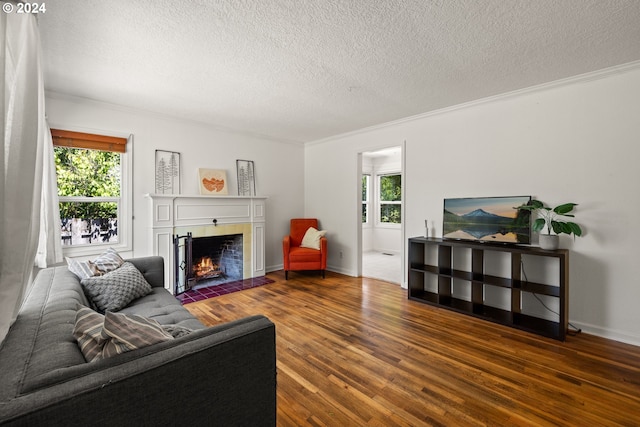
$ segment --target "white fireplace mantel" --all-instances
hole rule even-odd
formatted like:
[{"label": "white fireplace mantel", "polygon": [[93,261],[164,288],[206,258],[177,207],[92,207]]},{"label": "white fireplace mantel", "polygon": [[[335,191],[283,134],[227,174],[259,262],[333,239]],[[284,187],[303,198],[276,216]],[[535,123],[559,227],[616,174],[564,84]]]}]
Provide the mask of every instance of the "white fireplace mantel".
[{"label": "white fireplace mantel", "polygon": [[250,267],[245,268],[245,279],[265,275],[265,249],[266,197],[218,196],[147,194],[151,204],[151,216],[149,236],[154,255],[162,256],[165,261],[165,286],[169,291],[173,292],[175,282],[174,257],[173,236],[188,232],[203,233],[216,233],[238,224],[248,224],[251,235],[247,240],[251,241],[250,256]]}]

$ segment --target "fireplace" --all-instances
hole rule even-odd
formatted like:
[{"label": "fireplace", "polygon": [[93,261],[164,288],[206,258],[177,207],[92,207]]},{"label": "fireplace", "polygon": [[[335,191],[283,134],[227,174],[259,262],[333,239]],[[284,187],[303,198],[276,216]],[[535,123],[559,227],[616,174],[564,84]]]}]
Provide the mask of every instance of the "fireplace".
[{"label": "fireplace", "polygon": [[194,237],[189,231],[185,236],[174,235],[175,267],[176,273],[175,294],[179,294],[187,290],[218,285],[232,281],[244,279],[243,234],[235,234]]},{"label": "fireplace", "polygon": [[[160,195],[150,193],[150,211],[152,215],[152,226],[149,234],[154,255],[162,256],[165,261],[165,288],[173,293],[182,293],[190,287],[205,286],[206,281],[213,280],[219,283],[235,280],[259,277],[265,274],[265,197]],[[216,247],[223,248],[198,256],[200,241],[205,248]],[[198,266],[198,274],[206,278],[190,276],[194,266]],[[214,237],[222,240],[206,240]],[[187,238],[193,239],[187,246]],[[190,253],[187,258],[187,247]],[[187,262],[192,264],[187,268]]]}]

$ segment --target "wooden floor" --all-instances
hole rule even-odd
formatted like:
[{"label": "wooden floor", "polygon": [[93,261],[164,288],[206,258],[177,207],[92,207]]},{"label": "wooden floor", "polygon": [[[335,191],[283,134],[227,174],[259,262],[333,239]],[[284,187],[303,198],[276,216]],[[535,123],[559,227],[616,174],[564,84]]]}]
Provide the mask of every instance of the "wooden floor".
[{"label": "wooden floor", "polygon": [[188,309],[206,324],[215,324],[254,314],[264,314],[276,324],[278,383],[278,426],[420,426],[425,425],[472,426],[546,425],[551,426],[640,426],[640,348],[584,334],[570,337],[563,343],[408,300],[406,291],[389,283],[328,273],[326,279],[306,273],[291,273],[288,282],[281,271],[268,275],[275,283],[187,305]]}]

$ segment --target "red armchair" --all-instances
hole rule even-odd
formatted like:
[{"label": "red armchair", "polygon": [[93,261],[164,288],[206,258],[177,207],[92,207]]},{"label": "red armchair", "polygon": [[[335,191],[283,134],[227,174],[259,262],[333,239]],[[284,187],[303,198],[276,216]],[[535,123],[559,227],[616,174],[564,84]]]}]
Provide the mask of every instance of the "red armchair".
[{"label": "red armchair", "polygon": [[[315,237],[315,239],[311,239],[311,245],[309,241],[305,240],[305,245],[301,246],[306,233],[312,227],[317,230],[318,228],[318,221],[314,218],[299,218],[290,220],[290,235],[284,237],[283,242],[283,254],[285,277],[288,281],[288,271],[315,270],[321,270],[323,279],[325,276],[327,253],[327,239],[324,235],[324,232],[312,233],[307,237]],[[318,249],[310,247],[304,246],[316,246]]]}]

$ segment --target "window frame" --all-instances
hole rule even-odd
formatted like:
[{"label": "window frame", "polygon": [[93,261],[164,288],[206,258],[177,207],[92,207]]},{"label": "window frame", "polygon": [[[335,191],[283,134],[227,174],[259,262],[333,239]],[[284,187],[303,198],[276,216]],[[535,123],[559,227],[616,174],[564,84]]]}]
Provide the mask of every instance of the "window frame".
[{"label": "window frame", "polygon": [[371,225],[370,217],[371,219],[371,179],[372,175],[369,173],[363,173],[361,179],[366,180],[365,191],[365,198],[362,202],[362,206],[366,208],[365,221],[361,221],[362,225]]},{"label": "window frame", "polygon": [[[116,202],[118,206],[118,243],[100,243],[71,246],[62,246],[64,256],[73,257],[99,255],[109,246],[119,252],[133,251],[133,176],[132,172],[133,164],[133,135],[129,134],[125,135],[110,132],[111,137],[103,134],[87,133],[85,131],[63,130],[52,126],[51,131],[54,145],[69,148],[99,149],[103,151],[114,151],[120,153],[120,197],[58,196],[59,202]],[[90,138],[82,141],[88,145],[82,145],[67,141],[69,143],[60,143],[60,134],[64,138],[72,139],[76,137],[82,140],[81,136],[87,136]],[[113,145],[113,139],[124,139],[127,143]]]},{"label": "window frame", "polygon": [[[402,186],[403,188],[403,179],[401,171],[397,171],[381,171],[376,174],[376,200],[378,205],[376,211],[376,226],[380,228],[401,228],[402,224],[402,207],[403,203],[402,199],[403,193]],[[394,175],[400,176],[401,182],[401,190],[400,194],[401,200],[397,201],[385,201],[381,200],[381,178],[387,176],[396,176]],[[385,205],[400,205],[400,223],[382,222],[382,207]]]}]

